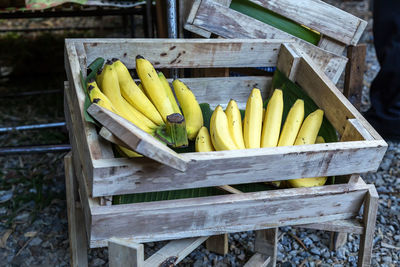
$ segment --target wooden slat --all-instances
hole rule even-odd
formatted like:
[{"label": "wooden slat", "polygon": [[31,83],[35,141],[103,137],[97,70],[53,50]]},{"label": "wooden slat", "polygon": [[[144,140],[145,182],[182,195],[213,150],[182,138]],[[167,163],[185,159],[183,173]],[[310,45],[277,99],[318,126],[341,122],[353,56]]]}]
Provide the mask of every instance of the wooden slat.
[{"label": "wooden slat", "polygon": [[220,234],[222,235],[217,235],[211,236],[207,239],[206,244],[206,248],[208,251],[222,255],[226,255],[228,252],[228,235],[226,234]]},{"label": "wooden slat", "polygon": [[288,45],[282,45],[280,50],[279,53],[277,67],[289,80],[294,81],[299,61],[300,61],[301,56],[294,50],[292,46]]},{"label": "wooden slat", "polygon": [[319,0],[249,0],[252,2],[290,19],[300,24],[305,25],[317,31],[334,39],[342,42],[348,45],[357,43],[362,33],[367,25],[367,22],[352,15],[340,9]]},{"label": "wooden slat", "polygon": [[364,128],[362,126],[357,119],[348,119],[345,129],[341,137],[341,141],[352,141],[369,140],[373,140],[373,139],[369,132]]},{"label": "wooden slat", "polygon": [[276,266],[277,254],[278,232],[278,228],[270,228],[272,229],[268,229],[256,231],[255,242],[255,251],[269,257],[271,261],[270,267],[274,267]]},{"label": "wooden slat", "polygon": [[370,266],[371,262],[374,236],[377,213],[379,203],[379,197],[377,191],[373,185],[369,185],[369,190],[365,198],[363,214],[363,220],[365,228],[364,227],[364,232],[361,236],[360,241],[360,246],[358,258],[358,266]]},{"label": "wooden slat", "polygon": [[[190,161],[186,172],[184,173],[169,167],[144,158],[96,160],[94,162],[94,181],[93,196],[109,195],[146,192],[215,186],[246,183],[262,182],[303,177],[314,177],[340,175],[352,173],[361,173],[368,170],[375,171],[378,167],[386,148],[380,141],[357,141],[353,142],[341,142],[310,145],[228,151],[203,152],[180,154]],[[285,164],[283,169],[282,165],[283,160]]]},{"label": "wooden slat", "polygon": [[169,243],[162,248],[147,259],[144,264],[145,267],[164,266],[174,266],[184,259],[188,255],[205,241],[208,237],[198,237],[194,238],[189,238],[170,241]]},{"label": "wooden slat", "polygon": [[91,116],[92,116],[101,124],[127,145],[130,149],[150,158],[165,165],[181,171],[185,171],[189,160],[178,154],[167,146],[125,119],[110,111],[96,104],[92,104],[87,110]]},{"label": "wooden slat", "polygon": [[345,67],[347,60],[347,58],[329,52],[291,35],[250,17],[216,3],[211,0],[202,0],[199,9],[193,22],[193,25],[201,28],[223,37],[232,39],[239,38],[283,39],[293,40],[301,47],[303,51],[309,55],[316,65],[320,68],[336,83]]},{"label": "wooden slat", "polygon": [[267,267],[270,262],[271,262],[271,258],[260,253],[255,253],[244,266],[245,267]]},{"label": "wooden slat", "polygon": [[84,222],[84,217],[82,209],[75,204],[79,202],[78,187],[77,182],[73,168],[71,151],[64,158],[64,164],[66,184],[66,191],[68,226],[68,231],[70,250],[70,265],[73,267],[84,267],[88,266],[87,251],[87,242],[85,229]]},{"label": "wooden slat", "polygon": [[327,36],[322,35],[318,44],[318,48],[319,46],[320,48],[331,52],[338,55],[342,55],[346,47],[344,44],[337,41]]},{"label": "wooden slat", "polygon": [[114,144],[125,147],[125,148],[129,148],[128,145],[111,133],[107,128],[103,127],[102,127],[99,132],[99,135],[105,139],[106,140]]},{"label": "wooden slat", "polygon": [[92,245],[101,245],[102,240],[106,240],[112,236],[121,237],[130,237],[134,241],[140,243],[174,238],[179,239],[194,236],[205,236],[233,232],[263,229],[272,227],[313,223],[350,218],[357,214],[366,193],[367,187],[359,184],[351,185],[346,184],[309,188],[288,189],[260,192],[228,195],[190,199],[120,205],[115,205],[111,207],[92,207]]},{"label": "wooden slat", "polygon": [[364,78],[365,65],[366,49],[366,44],[354,46],[349,46],[347,51],[347,55],[349,59],[346,67],[346,71],[344,89],[343,93],[358,110],[360,110],[361,104],[362,94],[364,83],[363,84]]},{"label": "wooden slat", "polygon": [[118,238],[111,238],[108,242],[108,249],[109,267],[144,267],[144,248],[142,244],[131,242]]},{"label": "wooden slat", "polygon": [[364,226],[358,220],[354,219],[350,219],[346,220],[339,220],[327,222],[316,224],[315,223],[306,225],[301,225],[298,227],[304,228],[320,230],[326,231],[341,232],[358,234],[362,234],[364,230]]},{"label": "wooden slat", "polygon": [[91,62],[100,55],[105,59],[114,58],[119,58],[129,69],[135,69],[135,56],[142,55],[152,63],[155,68],[207,68],[230,67],[251,67],[276,66],[277,54],[279,47],[282,42],[293,42],[290,40],[251,40],[247,39],[239,40],[213,39],[157,39],[157,41],[150,39],[82,39],[83,45],[85,49],[87,57],[87,62]]}]

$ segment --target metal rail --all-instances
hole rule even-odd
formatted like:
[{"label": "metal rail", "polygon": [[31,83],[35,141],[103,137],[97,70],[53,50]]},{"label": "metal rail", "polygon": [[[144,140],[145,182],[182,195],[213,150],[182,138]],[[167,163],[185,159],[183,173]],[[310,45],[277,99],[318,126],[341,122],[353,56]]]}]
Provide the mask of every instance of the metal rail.
[{"label": "metal rail", "polygon": [[[167,3],[167,16],[168,34],[168,38],[176,39],[177,37],[177,17],[176,0],[168,0]],[[174,79],[178,78],[178,74],[177,69],[171,69],[171,75],[173,79]]]},{"label": "metal rail", "polygon": [[55,123],[38,124],[32,125],[27,125],[11,127],[6,127],[0,128],[0,133],[15,131],[31,130],[42,129],[50,128],[65,127],[67,123],[63,122],[57,122]]},{"label": "metal rail", "polygon": [[59,145],[49,145],[29,146],[5,147],[1,148],[0,149],[0,156],[16,154],[21,154],[42,153],[48,153],[65,152],[71,150],[71,145],[67,144],[63,144]]}]

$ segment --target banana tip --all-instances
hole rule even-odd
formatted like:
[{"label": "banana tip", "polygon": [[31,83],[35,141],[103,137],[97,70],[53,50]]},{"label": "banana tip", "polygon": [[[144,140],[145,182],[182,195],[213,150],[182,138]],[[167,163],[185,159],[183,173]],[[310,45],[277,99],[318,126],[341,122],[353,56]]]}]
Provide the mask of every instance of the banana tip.
[{"label": "banana tip", "polygon": [[140,55],[137,55],[136,57],[136,61],[138,59],[144,59],[144,57]]},{"label": "banana tip", "polygon": [[111,60],[107,60],[106,63],[106,65],[112,65],[113,63]]},{"label": "banana tip", "polygon": [[100,98],[94,98],[92,102],[96,104],[100,101]]},{"label": "banana tip", "polygon": [[89,85],[88,90],[89,92],[95,88],[93,85]]},{"label": "banana tip", "polygon": [[116,58],[112,58],[111,61],[114,62],[118,61],[120,59]]}]

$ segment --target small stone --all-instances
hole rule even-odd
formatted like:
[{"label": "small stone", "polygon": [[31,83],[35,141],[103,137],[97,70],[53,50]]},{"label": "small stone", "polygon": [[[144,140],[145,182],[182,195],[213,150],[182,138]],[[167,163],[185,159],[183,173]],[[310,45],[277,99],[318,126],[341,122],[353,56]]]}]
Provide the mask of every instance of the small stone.
[{"label": "small stone", "polygon": [[308,236],[310,237],[308,238],[311,238],[313,242],[319,242],[320,240],[320,239],[316,234],[312,234]]},{"label": "small stone", "polygon": [[235,240],[239,240],[240,238],[239,234],[234,234],[234,238]]},{"label": "small stone", "polygon": [[396,235],[393,237],[395,241],[400,241],[400,235]]},{"label": "small stone", "polygon": [[391,263],[392,261],[392,257],[390,256],[386,256],[381,259],[386,263]]},{"label": "small stone", "polygon": [[99,258],[95,258],[92,262],[92,266],[101,266],[105,264],[105,261]]},{"label": "small stone", "polygon": [[0,203],[3,203],[9,201],[13,196],[13,191],[11,190],[7,190],[9,191],[0,191]]},{"label": "small stone", "polygon": [[29,218],[30,214],[28,212],[24,212],[20,214],[15,217],[15,220],[18,221],[25,221]]},{"label": "small stone", "polygon": [[304,245],[308,247],[312,245],[313,243],[313,241],[308,237],[306,237],[303,241]]},{"label": "small stone", "polygon": [[29,243],[30,246],[37,246],[39,245],[43,242],[41,238],[37,237],[33,238]]},{"label": "small stone", "polygon": [[7,213],[8,209],[4,207],[1,207],[0,210],[0,216],[8,214]]},{"label": "small stone", "polygon": [[322,254],[322,255],[325,259],[329,259],[331,256],[329,252],[330,251],[327,251]]},{"label": "small stone", "polygon": [[243,261],[245,258],[245,254],[242,252],[238,257],[239,260]]},{"label": "small stone", "polygon": [[293,250],[289,252],[289,255],[293,256],[292,257],[297,255],[298,250],[297,252],[297,250]]},{"label": "small stone", "polygon": [[342,247],[343,248],[339,248],[336,252],[336,255],[338,259],[345,259],[346,249]]},{"label": "small stone", "polygon": [[386,224],[386,222],[385,218],[381,215],[379,219],[382,224]]},{"label": "small stone", "polygon": [[333,267],[343,267],[343,265],[341,264],[334,264]]},{"label": "small stone", "polygon": [[291,263],[287,261],[285,262],[283,262],[281,266],[282,267],[292,267],[293,266],[292,263]]},{"label": "small stone", "polygon": [[321,253],[319,249],[314,247],[314,248],[311,249],[310,252],[315,255],[321,255]]}]

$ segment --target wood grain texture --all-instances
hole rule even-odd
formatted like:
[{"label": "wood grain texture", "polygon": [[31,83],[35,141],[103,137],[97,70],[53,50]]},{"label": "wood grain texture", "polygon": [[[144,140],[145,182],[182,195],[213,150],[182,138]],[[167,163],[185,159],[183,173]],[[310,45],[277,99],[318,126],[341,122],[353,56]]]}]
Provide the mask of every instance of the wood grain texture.
[{"label": "wood grain texture", "polygon": [[347,50],[347,55],[349,59],[346,67],[346,71],[344,87],[344,91],[343,93],[358,110],[360,110],[361,104],[362,92],[364,84],[364,75],[365,69],[366,45],[364,44],[354,46],[349,46]]},{"label": "wood grain texture", "polygon": [[227,151],[221,151],[197,153],[186,153],[181,155],[190,161],[186,172],[181,172],[169,167],[144,158],[95,160],[93,164],[94,181],[93,196],[97,196],[158,191],[192,188],[270,181],[303,177],[313,177],[339,175],[354,173],[361,173],[367,170],[375,171],[378,167],[386,149],[379,141],[355,141],[353,142],[343,142],[309,145]]},{"label": "wood grain texture", "polygon": [[146,260],[144,265],[145,267],[164,266],[174,266],[184,259],[188,255],[205,241],[208,237],[196,237],[192,238],[188,238],[170,241],[170,242],[155,253]]},{"label": "wood grain texture", "polygon": [[269,263],[271,263],[271,258],[260,253],[255,253],[244,266],[245,267],[265,267],[269,266]]},{"label": "wood grain texture", "polygon": [[70,151],[64,158],[64,164],[66,184],[67,218],[68,216],[68,228],[70,259],[70,265],[73,267],[88,267],[87,250],[87,242],[85,229],[84,222],[84,217],[83,213],[82,208],[77,206],[76,203],[79,203],[78,186],[73,167],[72,158],[72,154]]},{"label": "wood grain texture", "polygon": [[364,226],[358,220],[354,219],[350,219],[346,220],[339,220],[321,223],[316,224],[314,223],[306,225],[300,225],[297,227],[303,228],[321,230],[325,231],[340,232],[358,234],[363,234],[364,232]]},{"label": "wood grain texture", "polygon": [[[92,245],[101,245],[102,241],[114,236],[119,237],[129,237],[137,243],[169,239],[177,239],[195,236],[205,236],[233,232],[263,229],[280,226],[322,222],[340,219],[347,219],[357,214],[366,193],[368,186],[356,184],[351,186],[346,184],[309,188],[288,189],[260,192],[178,200],[120,205],[110,207],[102,206],[92,208]],[[328,203],[321,206],[320,203]],[[176,220],[179,216],[180,220]]]},{"label": "wood grain texture", "polygon": [[226,234],[220,234],[222,235],[218,235],[210,236],[206,241],[206,249],[211,252],[216,253],[220,255],[226,255],[228,252],[228,235]]},{"label": "wood grain texture", "polygon": [[107,128],[103,127],[102,127],[99,132],[99,136],[100,136],[106,140],[114,144],[125,147],[125,148],[129,148],[128,145],[111,133]]},{"label": "wood grain texture", "polygon": [[268,266],[272,267],[276,267],[277,254],[278,232],[279,232],[278,228],[273,228],[269,229],[261,230],[256,231],[255,242],[255,251],[269,257],[271,262]]},{"label": "wood grain texture", "polygon": [[360,241],[360,246],[358,258],[358,266],[370,266],[371,264],[372,253],[375,228],[378,207],[379,203],[379,197],[374,185],[369,185],[369,189],[367,194],[365,198],[363,216],[364,228],[364,232],[361,236]]},{"label": "wood grain texture", "polygon": [[210,0],[202,0],[195,18],[193,22],[193,25],[225,38],[233,39],[238,38],[240,39],[245,38],[279,39],[293,40],[301,47],[303,51],[309,55],[316,65],[320,68],[336,83],[344,69],[347,61],[347,58],[341,56],[322,49],[307,42],[257,20],[226,7],[218,4]]},{"label": "wood grain texture", "polygon": [[341,142],[348,141],[354,141],[369,140],[373,140],[372,136],[370,134],[360,123],[357,119],[348,119],[346,124],[345,129],[341,137]]},{"label": "wood grain texture", "polygon": [[346,45],[331,38],[327,36],[322,35],[318,44],[318,48],[319,46],[320,48],[331,52],[338,55],[342,55],[345,49],[346,49]]},{"label": "wood grain texture", "polygon": [[144,267],[144,249],[143,244],[133,243],[135,242],[129,242],[125,240],[117,238],[111,238],[108,242],[108,249],[109,267]]},{"label": "wood grain texture", "polygon": [[251,40],[247,39],[239,40],[213,39],[108,39],[81,39],[85,48],[88,63],[92,61],[100,55],[105,59],[114,58],[118,58],[130,69],[135,69],[135,56],[142,55],[152,63],[155,68],[207,68],[230,67],[251,67],[276,66],[277,54],[279,47],[282,42],[293,42],[290,40]]},{"label": "wood grain texture", "polygon": [[297,70],[298,64],[300,60],[301,57],[290,44],[282,44],[281,48],[279,52],[277,67],[289,80],[294,81]]},{"label": "wood grain texture", "polygon": [[290,19],[298,23],[309,27],[323,34],[348,45],[357,43],[362,33],[367,25],[367,22],[352,15],[340,9],[319,0],[249,0],[252,2]]},{"label": "wood grain texture", "polygon": [[104,126],[131,149],[158,162],[183,172],[187,169],[187,165],[189,160],[178,154],[167,146],[125,119],[110,111],[96,104],[92,104],[87,110],[89,114],[95,118],[98,122]]}]

